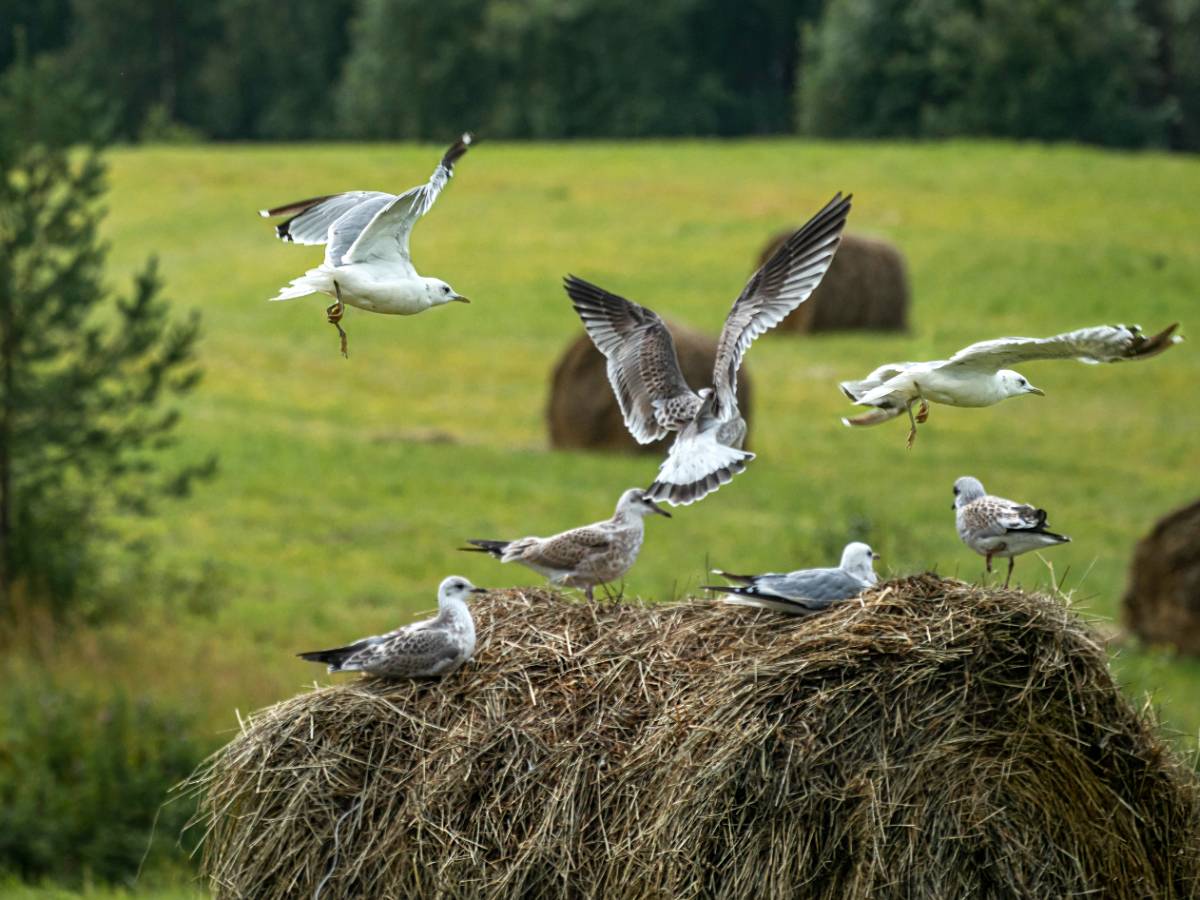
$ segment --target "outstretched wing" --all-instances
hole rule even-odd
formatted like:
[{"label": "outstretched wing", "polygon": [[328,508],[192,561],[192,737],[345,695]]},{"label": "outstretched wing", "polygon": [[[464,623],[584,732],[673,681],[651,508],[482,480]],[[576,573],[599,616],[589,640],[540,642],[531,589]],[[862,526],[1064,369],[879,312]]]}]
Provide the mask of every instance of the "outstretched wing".
[{"label": "outstretched wing", "polygon": [[330,240],[330,230],[332,225],[353,210],[367,204],[372,210],[366,221],[382,206],[395,199],[395,195],[374,191],[352,191],[338,194],[312,198],[265,210],[260,210],[260,216],[266,218],[290,214],[289,218],[276,226],[277,236],[282,240],[305,245],[324,244]]},{"label": "outstretched wing", "polygon": [[1045,338],[1010,337],[975,343],[957,352],[941,367],[982,372],[993,372],[1029,361],[1043,359],[1074,359],[1091,364],[1148,358],[1164,351],[1183,338],[1173,334],[1179,323],[1175,323],[1155,335],[1146,338],[1139,326],[1100,326],[1081,329]]},{"label": "outstretched wing", "polygon": [[472,141],[472,136],[465,132],[445,153],[426,184],[408,190],[377,210],[340,257],[335,257],[335,264],[385,259],[410,265],[409,236],[416,221],[428,211],[452,176],[454,163],[466,153]]},{"label": "outstretched wing", "polygon": [[607,373],[629,431],[639,443],[650,443],[684,426],[693,418],[701,403],[700,399],[688,385],[681,371],[672,337],[661,319],[652,311],[575,276],[569,274],[564,280],[564,287],[594,344],[607,360]]},{"label": "outstretched wing", "polygon": [[810,296],[825,275],[837,250],[851,205],[851,197],[839,194],[789,238],[751,278],[733,305],[721,333],[715,360],[713,380],[719,408],[725,419],[736,409],[736,378],[744,354],[755,338],[776,325]]}]

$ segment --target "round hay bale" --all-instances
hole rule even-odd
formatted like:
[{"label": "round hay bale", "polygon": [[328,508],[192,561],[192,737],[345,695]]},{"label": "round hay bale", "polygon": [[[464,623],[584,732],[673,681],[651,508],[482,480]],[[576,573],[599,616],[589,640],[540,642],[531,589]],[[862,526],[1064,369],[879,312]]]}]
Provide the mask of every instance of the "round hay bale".
[{"label": "round hay bale", "polygon": [[[568,346],[553,368],[546,416],[551,447],[558,449],[594,449],[663,454],[674,439],[674,435],[647,445],[638,444],[628,432],[607,376],[606,360],[584,332]],[[681,370],[689,384],[702,387],[711,384],[718,339],[675,323],[666,322],[674,341]],[[752,399],[751,377],[744,364],[738,375],[738,399],[740,412],[749,427],[752,416]]]},{"label": "round hay bale", "polygon": [[1173,645],[1183,652],[1200,655],[1200,499],[1161,519],[1137,545],[1131,567],[1129,584],[1124,600],[1125,617],[1129,628],[1146,641]]},{"label": "round hay bale", "polygon": [[[844,330],[906,331],[910,292],[905,261],[900,251],[888,242],[845,233],[832,264],[813,295],[780,323],[777,330],[805,333]],[[757,266],[761,267],[793,232],[784,231],[771,238],[761,252]]]},{"label": "round hay bale", "polygon": [[399,683],[360,680],[308,692],[255,714],[191,782],[200,797],[204,871],[220,897],[391,897],[929,898],[1102,896],[1108,898],[1186,897],[1200,890],[1200,791],[1195,774],[1177,761],[1112,682],[1105,654],[1073,614],[1051,598],[978,588],[928,575],[886,584],[821,616],[796,619],[704,601],[657,605],[569,602],[543,589],[495,592],[475,603],[481,642],[476,661],[443,681]]}]

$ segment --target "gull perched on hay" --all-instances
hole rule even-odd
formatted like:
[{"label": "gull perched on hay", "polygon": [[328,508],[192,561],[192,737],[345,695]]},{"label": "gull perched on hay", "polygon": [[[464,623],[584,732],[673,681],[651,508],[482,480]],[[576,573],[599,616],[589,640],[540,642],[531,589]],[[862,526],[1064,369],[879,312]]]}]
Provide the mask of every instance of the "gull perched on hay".
[{"label": "gull perched on hay", "polygon": [[736,382],[743,356],[755,338],[776,325],[814,292],[834,258],[850,208],[850,198],[837,195],[814,217],[792,235],[750,279],[731,308],[719,338],[711,387],[692,390],[681,371],[673,341],[663,322],[653,311],[570,275],[563,284],[592,341],[607,360],[607,373],[629,431],[639,443],[650,443],[676,431],[678,435],[647,494],[674,505],[688,505],[714,491],[744,469],[755,454],[741,449],[747,429],[737,407]]},{"label": "gull perched on hay", "polygon": [[726,603],[764,608],[802,616],[822,611],[836,601],[855,597],[878,582],[873,563],[880,558],[868,544],[853,541],[845,547],[838,567],[798,570],[785,574],[737,575],[717,569],[712,572],[740,584],[733,586],[704,586],[705,589],[734,595],[724,599]]},{"label": "gull perched on hay", "polygon": [[345,647],[297,654],[303,659],[328,664],[328,672],[357,671],[384,678],[415,678],[445,675],[457,669],[473,655],[476,642],[474,622],[466,602],[470,594],[487,592],[484,588],[474,587],[469,580],[458,576],[450,576],[443,580],[438,590],[438,614],[433,618],[413,623],[386,634],[364,638]]},{"label": "gull perched on hay", "polygon": [[954,485],[956,524],[959,536],[967,546],[986,558],[986,570],[991,573],[993,557],[1008,558],[1009,563],[1004,587],[1009,586],[1016,556],[1034,550],[1068,542],[1070,538],[1047,530],[1047,514],[1045,510],[987,494],[981,482],[973,477],[965,476],[957,479]]},{"label": "gull perched on hay", "polygon": [[[910,449],[915,439],[917,424],[927,421],[929,401],[957,407],[980,407],[993,405],[1007,398],[1027,394],[1045,395],[1023,376],[1005,366],[1041,359],[1072,359],[1091,364],[1150,358],[1183,339],[1173,334],[1178,326],[1176,322],[1152,337],[1145,337],[1139,326],[1100,326],[1085,328],[1045,338],[1010,337],[975,343],[955,353],[949,360],[895,363],[881,366],[861,381],[845,381],[839,385],[845,396],[858,405],[874,407],[870,412],[841,420],[847,426],[875,425],[907,412],[911,423],[907,443]],[[912,405],[920,401],[920,409],[914,418]]]},{"label": "gull perched on hay", "polygon": [[343,357],[347,355],[347,336],[340,323],[347,304],[369,311],[395,315],[412,315],[453,301],[470,303],[442,279],[420,276],[412,265],[408,238],[417,220],[428,211],[452,176],[454,163],[467,152],[473,137],[466,132],[445,153],[428,182],[398,195],[376,191],[355,191],[307,199],[259,212],[262,217],[291,216],[275,228],[279,239],[306,245],[326,244],[324,262],[289,283],[272,300],[286,300],[321,291],[337,299],[326,309],[328,321],[338,329]]},{"label": "gull perched on hay", "polygon": [[518,562],[548,578],[551,583],[584,589],[588,600],[593,600],[594,586],[614,581],[625,575],[635,562],[644,539],[644,516],[653,513],[670,518],[671,514],[656,505],[645,491],[634,488],[624,492],[618,502],[614,515],[609,519],[566,531],[548,538],[528,537],[510,541],[471,539],[467,542],[474,546],[459,549],[471,552],[484,552],[503,562]]}]

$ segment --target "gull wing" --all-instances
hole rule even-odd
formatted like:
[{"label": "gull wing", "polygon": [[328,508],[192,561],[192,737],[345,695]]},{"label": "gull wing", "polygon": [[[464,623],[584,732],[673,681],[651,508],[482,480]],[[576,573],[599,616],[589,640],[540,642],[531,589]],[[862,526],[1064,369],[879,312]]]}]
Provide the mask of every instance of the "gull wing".
[{"label": "gull wing", "polygon": [[462,648],[452,635],[443,629],[430,627],[425,623],[421,623],[425,627],[401,629],[383,640],[367,647],[346,661],[341,668],[345,670],[361,670],[392,677],[408,677],[433,674],[461,654]]},{"label": "gull wing", "polygon": [[976,537],[998,537],[1014,531],[1039,531],[1045,529],[1047,517],[1046,511],[1032,506],[989,495],[974,501],[963,508],[963,523]]},{"label": "gull wing", "polygon": [[748,597],[827,604],[833,601],[856,596],[869,586],[863,580],[840,568],[835,567],[793,571],[786,574],[771,573],[750,577],[747,585],[720,587],[712,589]]},{"label": "gull wing", "polygon": [[1099,326],[1080,329],[1045,338],[1010,337],[975,343],[955,353],[941,368],[990,373],[1028,361],[1046,359],[1072,359],[1091,364],[1149,358],[1162,352],[1183,339],[1175,333],[1177,322],[1151,337],[1144,336],[1139,326]]},{"label": "gull wing", "polygon": [[714,368],[713,381],[722,418],[728,418],[737,407],[736,394],[737,373],[745,352],[757,337],[777,324],[809,297],[820,283],[834,258],[851,205],[851,197],[839,193],[820,211],[783,243],[765,265],[753,275],[733,305],[720,335]]},{"label": "gull wing", "polygon": [[606,357],[608,377],[630,433],[640,443],[650,443],[685,426],[700,408],[701,400],[688,385],[681,371],[672,337],[662,320],[653,311],[569,274],[564,280],[564,287],[595,346]]},{"label": "gull wing", "polygon": [[588,525],[566,531],[533,544],[523,551],[520,556],[520,560],[555,570],[573,570],[586,558],[608,550],[612,545],[612,537],[604,530],[593,525]]},{"label": "gull wing", "polygon": [[426,184],[411,189],[381,206],[361,228],[346,249],[339,255],[333,256],[334,264],[359,263],[371,260],[388,260],[410,266],[409,236],[416,221],[428,211],[452,176],[454,163],[466,153],[472,141],[472,136],[466,132],[445,153]]},{"label": "gull wing", "polygon": [[306,245],[326,244],[330,237],[330,230],[334,223],[361,205],[373,201],[387,203],[395,199],[395,195],[376,191],[352,191],[308,199],[270,209],[260,210],[259,215],[266,218],[290,214],[289,218],[276,226],[276,234],[281,240]]}]

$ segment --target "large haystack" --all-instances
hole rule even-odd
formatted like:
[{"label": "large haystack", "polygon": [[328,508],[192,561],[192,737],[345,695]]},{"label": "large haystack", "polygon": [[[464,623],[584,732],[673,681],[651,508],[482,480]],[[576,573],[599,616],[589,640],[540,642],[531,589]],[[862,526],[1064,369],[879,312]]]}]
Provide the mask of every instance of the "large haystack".
[{"label": "large haystack", "polygon": [[[904,258],[897,248],[887,242],[846,233],[829,270],[810,299],[801,305],[778,325],[779,331],[810,332],[857,330],[903,331],[907,329],[907,318],[911,295]],[[793,232],[785,231],[774,236],[763,247],[757,265],[761,266]]]},{"label": "large haystack", "polygon": [[[551,447],[562,449],[593,449],[647,452],[662,455],[675,436],[647,445],[639,445],[628,432],[608,379],[605,359],[585,333],[581,333],[567,348],[553,367],[546,416]],[[681,370],[689,384],[699,388],[711,384],[717,345],[716,338],[672,322],[666,322],[675,344]],[[752,417],[751,380],[747,367],[743,366],[739,373],[737,390],[740,413],[749,425]]]},{"label": "large haystack", "polygon": [[1200,655],[1200,498],[1194,502],[1163,517],[1138,544],[1131,564],[1129,585],[1124,600],[1125,618],[1131,630],[1149,642],[1170,644],[1185,652]]},{"label": "large haystack", "polygon": [[314,691],[265,709],[199,774],[206,874],[221,897],[331,897],[676,898],[1188,897],[1200,890],[1200,798],[1194,773],[1179,764],[1114,685],[1102,649],[1074,616],[1052,599],[923,576],[887,585],[818,617],[797,619],[709,602],[656,605],[572,602],[541,590],[498,592],[476,602],[481,642],[476,661],[443,682],[386,684],[364,679]]}]

